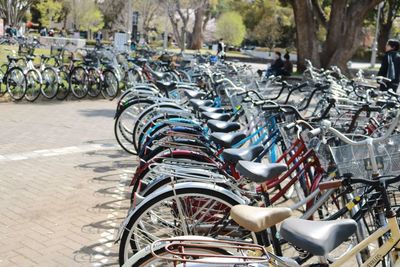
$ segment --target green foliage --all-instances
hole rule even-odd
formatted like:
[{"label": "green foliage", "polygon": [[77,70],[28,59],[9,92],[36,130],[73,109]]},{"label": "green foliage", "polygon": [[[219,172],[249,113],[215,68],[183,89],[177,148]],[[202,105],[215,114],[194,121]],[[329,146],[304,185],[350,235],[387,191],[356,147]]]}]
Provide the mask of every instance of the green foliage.
[{"label": "green foliage", "polygon": [[239,13],[235,12],[227,12],[220,16],[220,17],[217,21],[217,26],[216,37],[224,39],[226,43],[233,45],[240,45],[244,39],[246,31],[245,24],[244,26],[243,20]]},{"label": "green foliage", "polygon": [[47,27],[51,27],[52,22],[57,21],[58,21],[61,15],[62,7],[62,3],[58,1],[52,0],[44,0],[37,3],[36,7],[40,14],[40,18],[39,20],[42,25],[43,26]]},{"label": "green foliage", "polygon": [[96,31],[102,29],[104,26],[103,14],[102,13],[93,0],[69,0],[71,3],[71,12],[74,19],[74,22],[78,29],[83,31],[87,30]]}]

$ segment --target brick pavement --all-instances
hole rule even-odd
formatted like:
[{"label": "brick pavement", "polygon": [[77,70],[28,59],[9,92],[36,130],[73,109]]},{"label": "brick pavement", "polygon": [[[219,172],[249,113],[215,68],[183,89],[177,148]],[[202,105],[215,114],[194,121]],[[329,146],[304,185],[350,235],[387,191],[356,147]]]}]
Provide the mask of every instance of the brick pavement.
[{"label": "brick pavement", "polygon": [[0,266],[105,266],[116,265],[118,246],[112,243],[120,222],[125,216],[129,204],[127,183],[136,164],[135,158],[124,153],[116,147],[113,135],[113,119],[115,102],[101,101],[77,101],[57,103],[42,103],[26,104],[0,103]]}]

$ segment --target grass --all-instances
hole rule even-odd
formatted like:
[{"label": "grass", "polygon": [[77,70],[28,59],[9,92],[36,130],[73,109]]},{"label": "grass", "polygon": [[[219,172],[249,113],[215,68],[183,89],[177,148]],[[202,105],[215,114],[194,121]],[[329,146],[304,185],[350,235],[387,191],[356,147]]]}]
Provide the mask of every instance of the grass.
[{"label": "grass", "polygon": [[[0,48],[0,63],[3,64],[8,62],[7,57],[7,55],[14,56],[12,55],[18,56],[17,51],[18,53],[18,46],[16,45],[1,45]],[[50,55],[50,49],[46,48],[36,48],[34,54],[39,56],[42,55]],[[40,57],[36,57],[34,61],[35,64],[39,64],[40,62]],[[12,52],[15,51],[15,54]]]}]

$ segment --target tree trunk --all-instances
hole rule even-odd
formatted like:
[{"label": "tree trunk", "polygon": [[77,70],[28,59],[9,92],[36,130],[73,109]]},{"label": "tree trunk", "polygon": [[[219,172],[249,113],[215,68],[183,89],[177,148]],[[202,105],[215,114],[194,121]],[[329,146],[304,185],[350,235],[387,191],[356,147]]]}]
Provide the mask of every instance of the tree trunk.
[{"label": "tree trunk", "polygon": [[[305,59],[309,59],[315,67],[322,67],[326,68],[335,65],[341,68],[342,70],[347,71],[347,63],[351,58],[359,46],[362,35],[363,35],[362,28],[364,20],[369,11],[384,0],[367,0],[361,1],[339,0],[332,0],[331,11],[329,21],[325,22],[324,14],[321,14],[322,10],[317,1],[307,0],[291,0],[296,24],[298,64],[298,70],[303,71],[305,67]],[[327,28],[327,32],[326,39],[322,46],[322,52],[319,51],[319,42],[317,39],[318,26],[323,26]]]},{"label": "tree trunk", "polygon": [[297,60],[297,71],[304,71],[306,67],[305,60],[310,60],[316,67],[320,67],[319,46],[316,33],[317,31],[317,24],[313,14],[313,8],[311,0],[292,0],[291,2],[293,7],[295,20],[296,24],[297,50],[298,59]]},{"label": "tree trunk", "polygon": [[203,44],[203,20],[205,12],[204,7],[203,5],[196,9],[195,14],[195,18],[191,40],[190,48],[192,49],[197,50],[201,49]]},{"label": "tree trunk", "polygon": [[382,24],[380,27],[378,39],[378,53],[381,54],[381,53],[384,54],[386,45],[387,42],[390,37],[390,35],[393,23],[389,23],[387,24]]}]

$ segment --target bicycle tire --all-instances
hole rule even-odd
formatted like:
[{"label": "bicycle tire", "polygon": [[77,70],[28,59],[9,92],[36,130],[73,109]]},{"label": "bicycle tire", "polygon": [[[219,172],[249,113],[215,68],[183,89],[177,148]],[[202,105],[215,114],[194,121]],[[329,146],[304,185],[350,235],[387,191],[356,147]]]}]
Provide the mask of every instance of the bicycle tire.
[{"label": "bicycle tire", "polygon": [[88,93],[87,80],[88,77],[86,69],[80,66],[77,66],[71,71],[69,79],[69,89],[72,93],[77,99],[81,99],[85,97]]},{"label": "bicycle tire", "polygon": [[137,70],[134,68],[130,68],[127,72],[126,79],[127,89],[128,89],[134,86],[139,83],[143,83],[144,81],[142,74]]},{"label": "bicycle tire", "polygon": [[0,67],[0,96],[2,96],[7,92],[5,84],[3,82],[4,77],[4,73],[2,69]]},{"label": "bicycle tire", "polygon": [[46,67],[42,72],[42,81],[43,81],[41,89],[41,93],[45,98],[49,99],[53,99],[57,95],[59,88],[59,78],[57,72],[54,68],[50,67]]},{"label": "bicycle tire", "polygon": [[108,69],[103,72],[103,83],[101,88],[101,92],[104,98],[111,100],[112,100],[118,95],[119,91],[119,83],[118,79],[116,75],[112,70]]},{"label": "bicycle tire", "polygon": [[87,69],[87,83],[88,95],[91,97],[95,98],[99,96],[102,90],[102,79],[99,74],[98,69],[94,68],[95,67],[91,67]]},{"label": "bicycle tire", "polygon": [[[147,99],[135,99],[131,101],[124,105],[122,109],[117,111],[117,112],[114,124],[114,134],[118,143],[122,149],[131,154],[136,156],[136,151],[131,139],[132,135],[131,131],[133,130],[134,122],[131,120],[134,120],[140,112],[142,110],[146,107],[154,103],[154,101]],[[131,114],[130,110],[133,110],[133,113]],[[133,126],[129,129],[130,124]],[[135,112],[135,110],[139,110],[139,112]],[[142,104],[144,107],[140,107]]]},{"label": "bicycle tire", "polygon": [[30,102],[34,102],[40,95],[41,94],[42,82],[41,76],[39,72],[37,70],[31,69],[25,74],[26,84],[26,91],[24,96],[26,100]]},{"label": "bicycle tire", "polygon": [[17,101],[21,100],[24,96],[26,92],[26,79],[25,75],[23,71],[20,67],[12,67],[6,74],[5,80],[7,91],[8,93],[13,100]]},{"label": "bicycle tire", "polygon": [[58,75],[59,80],[59,84],[58,91],[56,95],[56,99],[61,100],[63,100],[67,98],[70,92],[69,81],[69,76],[67,72],[63,69],[60,69],[60,71]]},{"label": "bicycle tire", "polygon": [[[120,241],[119,254],[119,261],[121,265],[125,262],[128,257],[129,250],[138,251],[149,244],[150,239],[149,235],[142,230],[145,226],[146,222],[144,220],[147,213],[151,211],[151,215],[156,216],[157,220],[163,221],[164,233],[170,237],[186,235],[187,234],[178,234],[183,231],[179,229],[167,229],[168,218],[161,218],[159,214],[154,210],[157,204],[167,205],[169,199],[181,197],[185,197],[188,204],[188,196],[192,197],[191,210],[194,208],[194,203],[201,204],[206,198],[208,203],[211,201],[216,200],[214,209],[216,209],[219,204],[220,209],[214,212],[220,212],[224,215],[228,214],[230,207],[239,204],[238,200],[233,198],[222,192],[217,188],[213,189],[203,186],[200,189],[198,183],[191,183],[186,187],[181,188],[186,184],[182,183],[174,189],[168,190],[168,188],[162,192],[158,191],[148,196],[145,201],[135,208],[128,219],[129,220],[124,228]],[[207,227],[203,221],[204,224],[200,225],[198,229],[188,229],[189,231],[198,233],[201,231],[207,231]],[[215,224],[215,214],[202,214],[203,220],[206,216],[211,216],[207,221]],[[147,240],[141,241],[138,234],[131,232],[136,230],[141,231]],[[159,239],[163,237],[152,235],[151,233],[151,237]],[[197,218],[190,218],[185,221],[195,220]],[[133,233],[136,240],[131,240],[132,235]],[[133,229],[139,225],[142,229]],[[198,224],[197,220],[194,225],[196,228]],[[153,220],[153,226],[158,224]],[[169,226],[176,228],[174,224]],[[200,227],[206,227],[205,229],[200,229]],[[180,218],[185,215],[180,214]],[[174,209],[173,204],[170,208]]]}]

